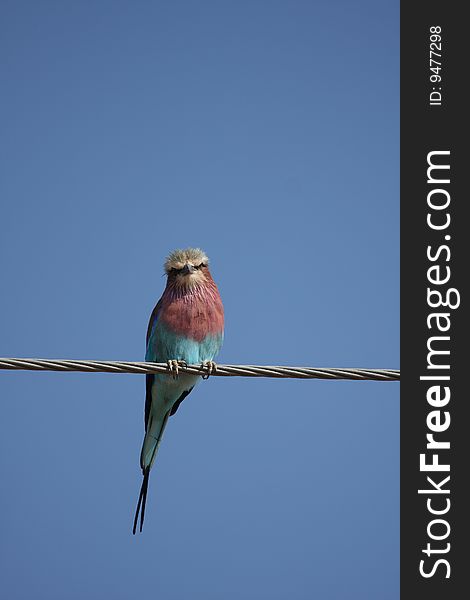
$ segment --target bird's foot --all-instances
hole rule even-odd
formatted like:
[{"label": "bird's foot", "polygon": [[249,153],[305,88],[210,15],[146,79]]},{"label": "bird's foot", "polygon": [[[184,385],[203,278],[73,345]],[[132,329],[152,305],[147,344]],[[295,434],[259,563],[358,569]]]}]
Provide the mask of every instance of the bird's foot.
[{"label": "bird's foot", "polygon": [[167,362],[168,370],[174,380],[178,379],[179,373],[179,367],[186,367],[187,365],[186,361],[182,360],[178,360],[172,359],[174,360],[168,360]]},{"label": "bird's foot", "polygon": [[217,364],[213,361],[204,361],[200,367],[206,371],[202,376],[203,379],[208,379],[211,375],[217,371]]}]

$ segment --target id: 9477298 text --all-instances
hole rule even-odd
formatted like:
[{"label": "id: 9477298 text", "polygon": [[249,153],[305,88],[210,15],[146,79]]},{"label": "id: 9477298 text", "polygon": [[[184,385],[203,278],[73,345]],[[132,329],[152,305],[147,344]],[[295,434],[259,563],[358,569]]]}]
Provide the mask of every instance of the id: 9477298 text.
[{"label": "id: 9477298 text", "polygon": [[429,29],[429,64],[430,74],[429,79],[432,88],[429,97],[429,104],[432,106],[441,106],[442,102],[442,78],[441,74],[442,66],[442,45],[441,26],[431,26]]}]

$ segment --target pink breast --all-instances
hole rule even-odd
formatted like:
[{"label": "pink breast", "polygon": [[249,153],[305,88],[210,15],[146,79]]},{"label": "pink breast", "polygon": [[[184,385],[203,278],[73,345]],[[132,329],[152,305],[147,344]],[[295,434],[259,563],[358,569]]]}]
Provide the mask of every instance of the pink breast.
[{"label": "pink breast", "polygon": [[161,322],[172,332],[195,340],[199,342],[209,335],[216,335],[222,333],[224,326],[224,315],[223,306],[217,290],[216,294],[212,293],[209,297],[199,296],[192,295],[192,297],[184,296],[177,298],[165,298],[160,315]]}]

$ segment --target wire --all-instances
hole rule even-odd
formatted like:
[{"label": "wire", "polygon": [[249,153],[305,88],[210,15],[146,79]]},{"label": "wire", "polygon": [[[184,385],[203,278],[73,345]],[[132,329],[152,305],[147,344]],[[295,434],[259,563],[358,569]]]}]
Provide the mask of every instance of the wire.
[{"label": "wire", "polygon": [[[310,379],[349,380],[400,381],[400,371],[391,369],[320,368],[308,367],[273,366],[245,365],[233,365],[217,364],[216,371],[212,371],[211,376],[217,376],[228,377],[232,376]],[[68,372],[93,372],[141,374],[170,373],[167,363],[113,361],[50,359],[14,358],[0,358],[0,370],[22,370]],[[209,365],[198,365],[178,366],[178,372],[198,375],[207,378],[210,372]]]}]

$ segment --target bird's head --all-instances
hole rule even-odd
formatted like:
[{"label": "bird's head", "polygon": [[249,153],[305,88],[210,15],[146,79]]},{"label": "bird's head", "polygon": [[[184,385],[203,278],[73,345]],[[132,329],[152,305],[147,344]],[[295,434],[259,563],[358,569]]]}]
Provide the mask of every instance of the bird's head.
[{"label": "bird's head", "polygon": [[210,277],[208,269],[209,260],[206,254],[200,248],[188,248],[183,250],[179,249],[175,250],[167,257],[164,267],[169,281],[178,287],[191,288],[204,284],[206,280]]}]

